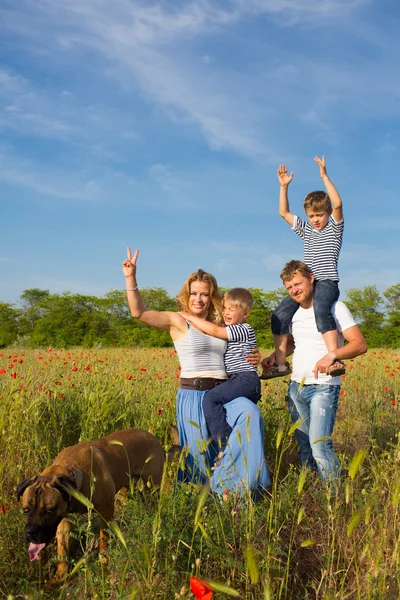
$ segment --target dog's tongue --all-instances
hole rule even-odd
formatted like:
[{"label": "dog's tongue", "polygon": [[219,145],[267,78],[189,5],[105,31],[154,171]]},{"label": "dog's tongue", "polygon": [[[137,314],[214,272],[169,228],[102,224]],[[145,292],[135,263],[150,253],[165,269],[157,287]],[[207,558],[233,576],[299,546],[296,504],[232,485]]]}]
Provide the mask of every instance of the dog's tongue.
[{"label": "dog's tongue", "polygon": [[34,561],[39,559],[39,555],[41,551],[46,545],[46,543],[36,544],[34,543],[30,543],[28,550],[30,561]]}]

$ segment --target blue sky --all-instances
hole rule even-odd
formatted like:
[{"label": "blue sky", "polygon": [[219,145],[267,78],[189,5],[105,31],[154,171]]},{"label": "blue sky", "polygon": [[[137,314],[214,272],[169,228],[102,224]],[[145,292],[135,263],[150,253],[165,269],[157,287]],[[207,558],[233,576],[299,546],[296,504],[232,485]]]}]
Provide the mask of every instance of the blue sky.
[{"label": "blue sky", "polygon": [[289,190],[292,211],[302,216],[305,193],[322,186],[313,156],[325,154],[329,174],[342,196],[345,218],[345,236],[339,264],[342,298],[348,288],[376,284],[381,290],[400,282],[399,190],[400,47],[398,43],[399,3],[395,0],[175,0],[155,2],[150,0],[2,0],[0,7],[0,301],[17,302],[23,289],[35,288],[99,295],[125,287],[121,267],[127,245],[140,248],[138,279],[141,286],[164,287],[174,295],[187,275],[200,267],[213,273],[222,286],[280,287],[279,273],[286,260],[302,257],[302,243],[278,215],[277,165],[286,163],[295,176]]}]

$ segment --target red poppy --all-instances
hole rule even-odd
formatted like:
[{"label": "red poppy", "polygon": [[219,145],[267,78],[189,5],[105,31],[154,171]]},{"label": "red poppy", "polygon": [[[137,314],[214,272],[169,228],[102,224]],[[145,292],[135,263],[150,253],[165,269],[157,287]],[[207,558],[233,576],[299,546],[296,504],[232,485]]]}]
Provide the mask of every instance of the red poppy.
[{"label": "red poppy", "polygon": [[84,368],[88,371],[92,368],[90,367],[92,366],[88,365]]},{"label": "red poppy", "polygon": [[17,375],[17,374],[18,373],[15,372],[11,373],[11,377],[14,379],[16,379]]},{"label": "red poppy", "polygon": [[163,410],[164,409],[159,409],[157,413],[158,417],[159,416],[162,414]]},{"label": "red poppy", "polygon": [[78,367],[74,366],[72,367],[72,371],[76,372],[77,370],[78,372]]},{"label": "red poppy", "polygon": [[213,595],[212,590],[206,582],[199,578],[195,577],[190,577],[190,582],[191,590],[197,600],[211,600]]},{"label": "red poppy", "polygon": [[6,370],[2,369],[0,369],[0,374],[5,374],[6,372]]},{"label": "red poppy", "polygon": [[125,379],[128,380],[132,380],[132,375],[127,373],[125,376]]}]

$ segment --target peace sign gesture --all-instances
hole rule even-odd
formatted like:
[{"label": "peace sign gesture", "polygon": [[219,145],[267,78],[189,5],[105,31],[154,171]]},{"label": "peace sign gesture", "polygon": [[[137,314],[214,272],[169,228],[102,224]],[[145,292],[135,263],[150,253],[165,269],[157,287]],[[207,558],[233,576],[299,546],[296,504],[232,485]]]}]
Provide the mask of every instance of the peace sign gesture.
[{"label": "peace sign gesture", "polygon": [[139,252],[137,248],[132,259],[132,256],[130,247],[128,245],[127,250],[127,258],[123,261],[122,265],[122,269],[123,273],[126,278],[133,278],[136,285],[136,263],[138,258]]}]

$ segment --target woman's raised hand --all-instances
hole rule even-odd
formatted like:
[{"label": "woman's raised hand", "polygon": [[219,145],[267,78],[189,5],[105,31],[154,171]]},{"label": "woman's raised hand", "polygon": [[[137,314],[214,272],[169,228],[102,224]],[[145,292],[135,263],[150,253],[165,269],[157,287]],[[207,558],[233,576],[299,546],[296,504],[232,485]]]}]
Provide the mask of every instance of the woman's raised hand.
[{"label": "woman's raised hand", "polygon": [[138,257],[140,251],[136,248],[133,258],[132,256],[130,247],[128,245],[127,250],[127,258],[123,261],[122,266],[123,273],[126,278],[134,278],[136,283],[136,264]]}]

